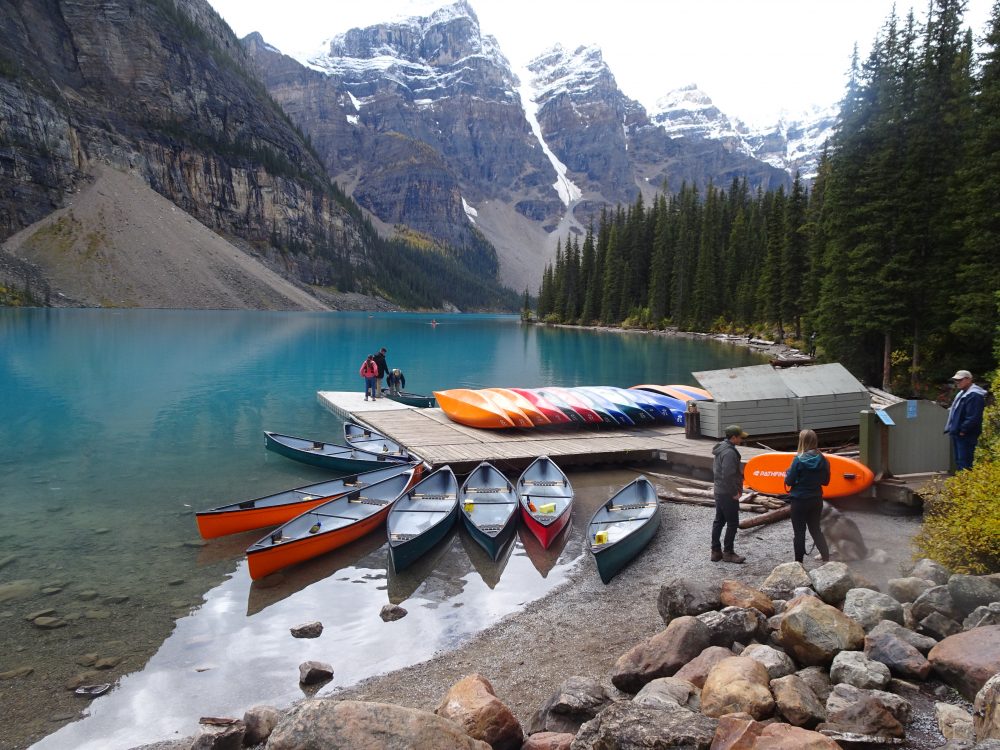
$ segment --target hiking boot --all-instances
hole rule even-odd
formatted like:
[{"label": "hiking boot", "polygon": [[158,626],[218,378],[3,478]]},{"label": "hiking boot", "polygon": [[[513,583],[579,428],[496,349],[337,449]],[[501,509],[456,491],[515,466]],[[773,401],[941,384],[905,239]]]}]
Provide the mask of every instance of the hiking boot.
[{"label": "hiking boot", "polygon": [[713,548],[711,552],[711,562],[717,562],[723,560],[723,554],[721,549]]},{"label": "hiking boot", "polygon": [[724,552],[721,559],[725,562],[732,563],[741,564],[745,562],[745,557],[737,554],[734,552],[728,551]]}]

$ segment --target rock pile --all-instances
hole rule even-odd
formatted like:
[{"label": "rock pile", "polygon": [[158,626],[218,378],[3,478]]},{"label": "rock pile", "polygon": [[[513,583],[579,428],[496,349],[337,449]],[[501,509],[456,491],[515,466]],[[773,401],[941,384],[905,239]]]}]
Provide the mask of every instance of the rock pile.
[{"label": "rock pile", "polygon": [[[235,727],[211,728],[196,740],[196,748],[240,747],[233,734],[251,725],[243,744],[264,743],[265,749],[326,747],[491,748],[498,750],[592,750],[603,748],[687,747],[708,749],[841,748],[840,742],[902,745],[916,720],[913,700],[931,693],[920,684],[930,678],[942,681],[965,699],[935,703],[936,728],[947,750],[995,750],[1000,747],[1000,576],[952,575],[930,560],[921,560],[906,577],[891,580],[883,594],[837,561],[807,572],[798,562],[778,565],[758,589],[732,580],[712,588],[675,578],[663,583],[656,604],[666,627],[620,655],[607,678],[619,693],[590,678],[569,677],[523,728],[483,675],[471,674],[454,683],[434,713],[384,704],[321,698],[307,699],[275,720],[273,709],[255,708]],[[943,685],[938,685],[937,697],[955,696]]]}]

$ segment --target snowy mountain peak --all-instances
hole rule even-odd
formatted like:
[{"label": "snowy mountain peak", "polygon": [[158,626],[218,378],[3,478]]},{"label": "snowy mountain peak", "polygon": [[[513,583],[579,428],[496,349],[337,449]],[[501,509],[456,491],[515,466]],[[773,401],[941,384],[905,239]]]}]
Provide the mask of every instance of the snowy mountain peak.
[{"label": "snowy mountain peak", "polygon": [[708,95],[693,83],[669,92],[658,99],[650,117],[653,122],[663,127],[671,137],[697,137],[715,139],[739,139],[738,124],[733,122],[716,106]]}]

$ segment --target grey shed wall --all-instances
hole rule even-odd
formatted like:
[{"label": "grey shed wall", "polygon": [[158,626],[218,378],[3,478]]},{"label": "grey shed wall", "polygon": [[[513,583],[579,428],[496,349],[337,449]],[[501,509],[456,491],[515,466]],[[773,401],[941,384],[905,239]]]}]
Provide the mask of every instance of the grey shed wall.
[{"label": "grey shed wall", "polygon": [[723,438],[725,427],[731,424],[738,424],[751,435],[761,435],[794,432],[797,428],[797,413],[793,394],[770,365],[754,366],[692,373],[701,386],[713,394],[713,400],[699,402],[701,434],[713,438]]},{"label": "grey shed wall", "polygon": [[779,376],[796,398],[798,429],[816,429],[858,426],[860,411],[870,408],[871,398],[866,388],[839,363],[780,369]]}]

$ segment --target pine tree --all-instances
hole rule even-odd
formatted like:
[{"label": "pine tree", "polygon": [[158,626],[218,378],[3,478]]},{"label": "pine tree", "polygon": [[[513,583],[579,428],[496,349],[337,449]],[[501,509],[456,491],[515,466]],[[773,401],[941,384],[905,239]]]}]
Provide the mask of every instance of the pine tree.
[{"label": "pine tree", "polygon": [[791,192],[785,207],[783,233],[781,268],[781,317],[793,325],[795,339],[802,339],[801,319],[805,309],[803,289],[808,264],[807,251],[808,241],[806,233],[806,213],[808,197],[798,173],[796,171]]}]

